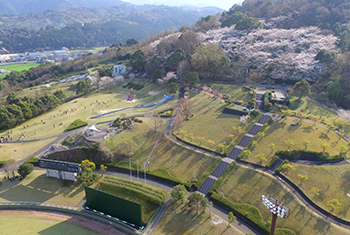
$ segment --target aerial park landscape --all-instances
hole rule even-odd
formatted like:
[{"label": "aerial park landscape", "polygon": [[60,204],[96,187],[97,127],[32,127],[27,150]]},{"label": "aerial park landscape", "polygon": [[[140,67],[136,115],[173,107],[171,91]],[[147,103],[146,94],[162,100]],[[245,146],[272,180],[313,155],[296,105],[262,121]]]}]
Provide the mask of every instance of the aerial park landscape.
[{"label": "aerial park landscape", "polygon": [[[3,39],[0,49],[0,101],[0,230],[6,234],[262,234],[290,235],[329,234],[350,234],[350,173],[349,169],[350,127],[348,68],[350,43],[345,11],[337,11],[341,4],[334,3],[314,9],[313,1],[305,0],[303,10],[282,0],[257,2],[247,1],[215,16],[209,15],[194,22],[192,26],[182,25],[173,30],[165,30],[140,40],[115,38],[115,42],[107,47],[100,47],[111,43],[100,38],[115,35],[107,30],[118,23],[102,22],[73,23],[62,26],[48,26],[44,29],[23,29],[21,35],[14,29],[0,29],[0,40],[4,32],[17,43]],[[80,38],[81,47],[73,43],[80,31],[90,32],[91,41],[84,41],[85,35]],[[61,33],[71,32],[71,46],[62,46]],[[118,24],[127,33],[132,33],[126,26],[132,19],[122,18]],[[51,32],[56,32],[55,45],[49,45],[47,41]],[[1,20],[15,25],[16,19],[9,16]],[[98,48],[85,51],[82,45],[89,48],[94,42]],[[317,12],[312,21],[305,12]],[[17,42],[18,38],[26,38],[26,42]],[[18,48],[26,48],[27,52],[19,52]],[[157,14],[165,14],[164,9]],[[335,14],[339,22],[334,22]],[[110,11],[119,11],[117,7]]]}]

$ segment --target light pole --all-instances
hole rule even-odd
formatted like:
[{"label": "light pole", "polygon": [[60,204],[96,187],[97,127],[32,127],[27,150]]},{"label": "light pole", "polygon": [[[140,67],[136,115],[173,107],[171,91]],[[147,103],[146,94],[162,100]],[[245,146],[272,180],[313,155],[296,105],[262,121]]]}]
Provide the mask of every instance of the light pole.
[{"label": "light pole", "polygon": [[274,198],[270,195],[267,197],[263,195],[262,194],[262,199],[263,203],[272,213],[272,220],[271,224],[270,235],[274,235],[275,234],[275,230],[277,217],[278,216],[282,218],[286,218],[289,216],[290,208],[284,206],[283,203]]}]

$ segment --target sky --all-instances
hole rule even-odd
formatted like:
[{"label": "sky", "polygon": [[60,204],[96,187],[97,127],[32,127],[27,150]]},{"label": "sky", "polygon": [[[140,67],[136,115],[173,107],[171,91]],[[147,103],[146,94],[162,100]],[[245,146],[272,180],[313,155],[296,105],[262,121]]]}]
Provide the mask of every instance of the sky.
[{"label": "sky", "polygon": [[235,4],[239,4],[244,0],[218,0],[214,1],[206,0],[178,0],[174,1],[164,0],[124,0],[122,1],[129,2],[135,4],[141,5],[146,4],[160,5],[181,6],[187,6],[189,5],[201,7],[206,6],[215,6],[220,8],[224,10],[227,10]]}]

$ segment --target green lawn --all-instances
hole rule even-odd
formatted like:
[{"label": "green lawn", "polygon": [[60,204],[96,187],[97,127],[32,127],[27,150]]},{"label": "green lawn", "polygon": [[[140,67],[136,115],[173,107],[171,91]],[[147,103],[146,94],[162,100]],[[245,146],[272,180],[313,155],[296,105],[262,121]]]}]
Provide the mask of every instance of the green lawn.
[{"label": "green lawn", "polygon": [[41,64],[37,63],[27,63],[25,64],[14,64],[4,65],[0,65],[0,69],[3,69],[11,71],[20,71],[18,72],[25,70],[29,70],[31,68],[36,67]]},{"label": "green lawn", "polygon": [[285,205],[291,209],[290,216],[286,219],[277,218],[277,227],[289,228],[299,235],[322,234],[335,234],[339,235],[344,234],[350,234],[350,231],[329,223],[329,222],[319,217],[310,211],[288,190],[278,181],[265,173],[244,167],[236,165],[218,189],[218,193],[229,199],[235,203],[246,203],[254,206],[258,208],[265,221],[271,221],[271,213],[263,204],[261,200],[261,195],[270,195],[282,201]]},{"label": "green lawn", "polygon": [[[311,100],[309,100],[304,97],[300,100],[299,101],[299,97],[293,96],[290,97],[291,102],[290,109],[296,111],[297,113],[302,112],[303,112],[308,115],[318,115],[321,117],[319,121],[320,122],[329,123],[333,123],[337,126],[342,126],[347,123],[348,125],[349,121],[343,118],[338,117],[337,113],[334,111],[329,110],[325,108]],[[346,134],[350,134],[349,130]]]},{"label": "green lawn", "polygon": [[[327,201],[334,199],[338,199],[341,204],[341,208],[332,212],[337,216],[342,218],[346,220],[350,220],[350,215],[349,211],[350,205],[350,198],[346,195],[350,193],[350,174],[349,165],[333,166],[313,166],[297,165],[296,170],[283,174],[292,181],[299,187],[300,187],[305,194],[318,205],[327,211],[331,212],[330,208],[327,205]],[[307,175],[308,179],[303,182],[302,183],[298,177],[298,174]],[[317,187],[319,190],[319,195],[314,194],[311,190],[313,187]]]},{"label": "green lawn", "polygon": [[[76,206],[85,196],[84,188],[77,182],[70,182],[46,177],[44,169],[39,171],[35,171],[21,181],[17,180],[16,181],[2,180],[2,184],[0,187],[0,202],[13,201],[19,201],[38,202],[55,204],[69,206]],[[0,174],[0,179],[3,179],[6,173],[2,172]]]},{"label": "green lawn", "polygon": [[[172,142],[168,138],[163,136],[154,151],[149,161],[148,168],[147,170],[154,170],[161,167],[166,169],[174,176],[183,180],[199,179],[215,160],[216,159],[185,148]],[[106,150],[115,155],[124,151],[121,146],[124,142],[131,147],[131,153],[132,155],[131,160],[134,165],[137,161],[143,167],[144,164],[152,150],[160,134],[154,131],[154,123],[152,119],[142,119],[144,123],[134,123],[131,130],[125,130],[118,134],[106,139],[106,141],[101,142],[101,148]],[[121,165],[128,167],[128,157],[123,156],[115,158],[116,160]]]},{"label": "green lawn", "polygon": [[82,227],[76,224],[71,223],[68,221],[63,221],[57,220],[50,218],[30,217],[20,216],[0,216],[0,228],[1,234],[6,235],[10,235],[15,234],[19,235],[36,234],[41,234],[43,235],[48,234],[52,235],[73,234],[81,234],[92,235],[101,234],[101,233],[93,231],[87,228]]},{"label": "green lawn", "polygon": [[322,152],[323,150],[320,144],[321,140],[329,144],[329,147],[325,150],[331,155],[335,155],[339,154],[339,146],[344,145],[348,145],[346,141],[332,131],[328,132],[328,128],[322,125],[315,124],[309,120],[304,120],[301,125],[291,126],[298,123],[300,119],[291,117],[287,117],[286,119],[280,122],[271,125],[265,132],[266,135],[264,136],[246,160],[255,163],[260,163],[258,159],[254,157],[260,153],[264,153],[267,158],[267,162],[262,162],[263,165],[267,163],[273,156],[271,150],[268,145],[274,143],[276,147],[274,151],[281,150],[287,150],[287,146],[285,142],[289,139],[292,139],[294,141],[295,145],[290,148],[290,150],[300,150],[305,149],[303,142],[304,138],[305,139],[311,142],[306,149],[319,152]]},{"label": "green lawn", "polygon": [[[165,88],[153,83],[140,81],[136,81],[136,83],[142,83],[146,86],[138,91],[133,91],[136,95],[135,101],[131,102],[126,101],[129,90],[124,88],[120,85],[109,90],[103,90],[97,93],[95,92],[85,97],[84,96],[63,104],[47,113],[27,121],[19,126],[13,128],[13,138],[18,139],[23,131],[26,131],[27,140],[28,139],[50,136],[61,133],[66,130],[70,123],[78,118],[91,124],[112,120],[124,113],[128,115],[140,115],[148,112],[152,113],[155,108],[135,109],[127,110],[124,112],[120,112],[96,119],[90,119],[90,117],[122,108],[145,105],[144,106],[153,104],[163,99],[163,94],[167,93]],[[171,107],[176,102],[173,100],[156,107],[160,110]],[[159,91],[159,95],[154,98],[147,93],[152,90]],[[98,105],[96,101],[104,101],[105,104]],[[23,129],[23,125],[29,125],[27,129]],[[68,115],[62,112],[68,109]],[[44,125],[41,121],[45,122]]]},{"label": "green lawn", "polygon": [[51,142],[55,140],[55,138],[50,138],[50,139],[27,143],[23,142],[22,143],[0,144],[0,150],[1,152],[0,157],[0,161],[6,161],[12,159],[13,159],[17,161],[25,158],[28,157],[34,153],[47,145]]},{"label": "green lawn", "polygon": [[227,223],[222,219],[216,216],[212,221],[218,221],[218,224],[214,225],[214,227],[207,211],[196,216],[195,213],[188,209],[185,204],[176,204],[170,206],[165,213],[159,222],[153,233],[161,235],[175,235],[179,234],[186,235],[194,234],[198,235],[207,234],[215,235],[219,234],[226,235],[239,235],[243,233],[232,227],[227,229]]},{"label": "green lawn", "polygon": [[[199,94],[192,94],[190,99],[193,103],[193,116],[187,121],[181,122],[179,130],[174,130],[174,134],[188,142],[216,151],[221,152],[221,150],[217,148],[217,144],[226,142],[228,146],[239,134],[239,132],[234,130],[233,127],[239,127],[243,129],[245,125],[240,122],[240,116],[222,113],[226,106],[225,102],[219,99],[215,99],[210,95],[204,92],[200,92]],[[193,139],[189,138],[188,134],[193,133]],[[197,137],[204,137],[204,140],[199,141]],[[214,141],[214,144],[207,143],[209,140]],[[227,136],[231,134],[234,136]]]},{"label": "green lawn", "polygon": [[1,74],[0,76],[0,80],[6,77],[8,75],[6,74]]},{"label": "green lawn", "polygon": [[250,95],[248,90],[245,89],[242,85],[230,84],[225,84],[209,83],[205,83],[206,86],[210,87],[213,91],[217,90],[219,94],[220,93],[221,93],[225,96],[228,94],[230,94],[233,101],[237,102],[239,101],[243,102],[247,102],[252,99],[252,95]]}]

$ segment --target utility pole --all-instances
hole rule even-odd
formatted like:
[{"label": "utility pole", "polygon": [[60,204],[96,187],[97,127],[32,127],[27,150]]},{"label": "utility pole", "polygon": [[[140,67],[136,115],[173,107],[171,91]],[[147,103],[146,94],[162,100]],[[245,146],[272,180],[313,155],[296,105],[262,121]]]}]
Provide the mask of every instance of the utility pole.
[{"label": "utility pole", "polygon": [[131,158],[129,158],[129,162],[130,176],[130,180],[132,180],[132,176],[131,165]]},{"label": "utility pole", "polygon": [[137,179],[139,183],[139,168],[138,159],[137,161]]}]

